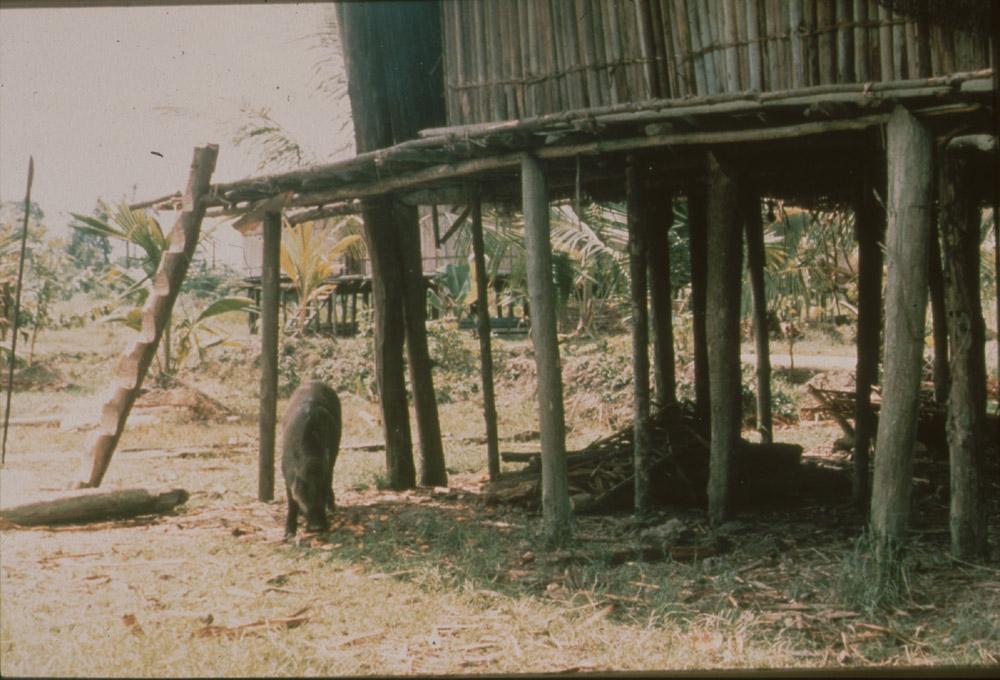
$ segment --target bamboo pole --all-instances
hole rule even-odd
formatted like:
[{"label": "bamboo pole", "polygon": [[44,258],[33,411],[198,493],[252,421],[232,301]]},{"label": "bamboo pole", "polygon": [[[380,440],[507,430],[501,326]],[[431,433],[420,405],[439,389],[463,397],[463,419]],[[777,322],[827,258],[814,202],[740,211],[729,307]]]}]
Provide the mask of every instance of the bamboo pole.
[{"label": "bamboo pole", "polygon": [[893,67],[894,79],[906,79],[906,73],[904,69],[905,49],[906,51],[904,17],[897,12],[892,12],[893,56]]},{"label": "bamboo pole", "polygon": [[706,331],[707,297],[706,292],[708,257],[707,193],[704,184],[695,181],[689,184],[687,198],[689,233],[689,248],[691,283],[692,339],[693,349],[695,406],[697,415],[701,421],[707,423],[710,417],[710,389],[708,369],[708,355]]},{"label": "bamboo pole", "polygon": [[648,0],[634,0],[636,12],[637,30],[639,38],[640,59],[642,60],[642,67],[645,89],[640,99],[655,99],[661,96],[658,78],[654,70],[654,49],[652,35],[652,28],[649,16],[649,5]]},{"label": "bamboo pole", "polygon": [[895,70],[894,63],[893,32],[891,11],[883,5],[878,4],[879,40],[880,72],[880,81],[890,81],[899,77]]},{"label": "bamboo pole", "polygon": [[885,307],[885,366],[875,460],[871,521],[879,562],[888,565],[895,564],[908,522],[912,481],[912,453],[916,435],[927,291],[928,240],[930,228],[930,209],[927,198],[931,192],[933,138],[929,130],[902,107],[897,107],[887,125],[887,150],[888,170],[886,255],[888,268]]},{"label": "bamboo pole", "polygon": [[577,14],[580,24],[578,32],[581,38],[585,65],[587,69],[588,103],[589,107],[606,105],[608,87],[606,73],[599,65],[598,46],[599,42],[595,39],[594,28],[595,20],[599,20],[599,13],[593,13],[593,0],[577,0]]},{"label": "bamboo pole", "polygon": [[800,0],[791,0],[788,5],[789,11],[791,53],[795,88],[803,88],[806,84],[805,61],[803,57],[803,37],[804,27],[802,13],[802,5]]},{"label": "bamboo pole", "polygon": [[916,22],[911,20],[907,20],[904,25],[905,33],[906,55],[908,78],[913,79],[919,77],[919,62],[917,42],[917,35]]},{"label": "bamboo pole", "polygon": [[781,76],[778,55],[781,48],[779,36],[780,27],[778,23],[778,17],[780,5],[780,0],[767,0],[765,16],[767,35],[767,46],[766,57],[768,68],[768,75],[767,90],[776,91],[781,89]]},{"label": "bamboo pole", "polygon": [[735,5],[736,10],[737,43],[738,65],[738,75],[739,91],[745,91],[749,89],[748,22],[747,15],[751,2],[748,0],[737,0]]},{"label": "bamboo pole", "polygon": [[868,82],[871,78],[871,71],[869,66],[870,50],[870,37],[868,25],[869,18],[868,11],[868,0],[853,0],[853,11],[855,23],[854,36],[854,65],[855,69],[854,78],[855,82]]},{"label": "bamboo pole", "polygon": [[0,452],[0,465],[4,465],[7,444],[13,386],[13,379],[16,362],[16,351],[19,332],[19,324],[21,297],[29,220],[31,211],[31,194],[34,172],[33,156],[29,156],[29,164],[28,168],[24,209],[18,265],[18,271],[15,286],[15,297],[13,315],[11,323],[12,336],[10,353],[8,357],[9,361],[2,448]]},{"label": "bamboo pole", "polygon": [[524,61],[527,57],[526,50],[527,27],[523,22],[524,14],[523,9],[525,0],[515,0],[508,8],[510,26],[509,33],[511,43],[511,71],[510,76],[514,83],[513,87],[516,104],[516,118],[522,118],[529,115],[527,87],[524,72]]},{"label": "bamboo pole", "polygon": [[502,69],[502,46],[500,41],[503,37],[498,33],[501,29],[498,7],[495,0],[480,0],[483,9],[488,63],[488,76],[490,83],[488,90],[493,103],[492,112],[494,120],[504,120],[508,119],[507,110],[507,100],[504,86],[500,82],[503,78]]},{"label": "bamboo pole", "polygon": [[539,160],[525,153],[522,157],[522,193],[527,261],[527,277],[531,309],[531,332],[538,378],[539,423],[542,457],[542,511],[549,543],[563,544],[572,535],[572,512],[568,494],[562,385],[557,334],[555,299],[552,276],[549,224],[549,205],[545,178]]},{"label": "bamboo pole", "polygon": [[751,91],[763,91],[763,70],[760,29],[759,0],[749,0],[747,7],[749,70],[749,84]]},{"label": "bamboo pole", "polygon": [[818,10],[817,5],[817,0],[802,0],[806,35],[804,50],[806,61],[807,86],[820,86],[820,73],[817,25]]},{"label": "bamboo pole", "polygon": [[680,98],[694,94],[694,84],[693,73],[690,68],[689,55],[689,47],[685,47],[687,26],[686,17],[683,21],[677,16],[676,6],[673,0],[662,0],[665,27],[670,31],[670,40],[673,51],[672,65],[675,76],[676,88],[674,96]]},{"label": "bamboo pole", "polygon": [[916,76],[922,78],[930,77],[932,73],[931,50],[931,40],[929,20],[926,14],[922,14],[918,19],[916,23],[916,51],[917,61]]},{"label": "bamboo pole", "polygon": [[640,516],[651,511],[650,493],[651,437],[648,343],[649,339],[647,303],[647,264],[648,260],[647,233],[650,228],[641,168],[635,156],[630,156],[627,162],[626,177],[626,193],[629,240],[628,245],[631,280],[633,371],[633,427],[634,499],[635,513]]},{"label": "bamboo pole", "polygon": [[818,54],[820,77],[820,84],[827,84],[836,82],[836,48],[834,39],[835,23],[835,0],[818,0],[817,6]]},{"label": "bamboo pole", "polygon": [[623,62],[625,54],[623,50],[620,27],[621,22],[618,2],[611,2],[603,5],[609,13],[608,20],[606,25],[611,47],[609,58],[616,64],[613,81],[616,100],[624,102],[629,101],[628,75],[627,70]]},{"label": "bamboo pole", "polygon": [[651,0],[651,5],[655,19],[654,26],[659,37],[658,42],[658,47],[661,51],[661,63],[659,67],[664,94],[668,97],[675,98],[680,96],[679,72],[676,67],[675,57],[674,36],[675,27],[671,25],[671,12],[669,0]]},{"label": "bamboo pole", "polygon": [[836,0],[837,42],[836,46],[837,64],[837,82],[843,83],[852,82],[854,73],[853,60],[853,32],[850,26],[851,18],[852,0]]},{"label": "bamboo pole", "polygon": [[571,106],[582,108],[588,107],[587,93],[585,89],[586,82],[584,74],[579,68],[582,60],[580,52],[580,40],[578,34],[578,24],[575,14],[575,5],[571,2],[562,5],[562,21],[560,27],[564,37],[564,69],[569,73],[570,97]]},{"label": "bamboo pole", "polygon": [[597,11],[595,16],[599,16],[599,25],[594,27],[600,39],[597,44],[603,44],[603,55],[601,60],[605,65],[605,70],[607,81],[607,102],[612,105],[618,104],[621,100],[620,93],[621,66],[619,62],[620,58],[617,53],[613,41],[613,30],[609,3],[602,0],[594,0]]},{"label": "bamboo pole", "polygon": [[695,0],[697,9],[699,37],[705,70],[706,94],[716,94],[720,92],[720,82],[713,53],[714,45],[711,35],[710,23],[711,19],[706,0]]},{"label": "bamboo pole", "polygon": [[737,46],[738,40],[738,33],[735,0],[724,0],[722,4],[723,26],[725,39],[726,91],[731,92],[740,92],[739,73],[739,62]]},{"label": "bamboo pole", "polygon": [[494,390],[490,319],[489,312],[484,238],[483,233],[481,201],[479,187],[475,185],[470,192],[472,238],[475,266],[477,297],[476,305],[477,313],[477,329],[480,347],[480,367],[487,448],[488,473],[491,481],[496,481],[500,475],[500,462],[498,442],[497,417]]},{"label": "bamboo pole", "polygon": [[709,94],[707,82],[707,70],[700,35],[698,12],[696,3],[687,5],[685,0],[675,0],[678,9],[678,13],[685,12],[688,22],[688,31],[686,35],[690,38],[689,53],[692,57],[692,64],[696,93],[703,96]]}]

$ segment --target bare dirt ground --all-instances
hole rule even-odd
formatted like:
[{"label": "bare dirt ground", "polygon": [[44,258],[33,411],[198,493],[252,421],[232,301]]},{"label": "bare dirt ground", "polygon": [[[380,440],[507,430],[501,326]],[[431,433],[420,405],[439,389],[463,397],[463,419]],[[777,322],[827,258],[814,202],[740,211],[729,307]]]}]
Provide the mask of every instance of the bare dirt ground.
[{"label": "bare dirt ground", "polygon": [[[995,667],[1000,661],[1000,554],[987,565],[962,564],[947,557],[947,479],[939,457],[917,452],[911,542],[900,596],[887,606],[872,607],[871,565],[858,541],[864,525],[840,488],[825,494],[798,494],[739,511],[735,520],[713,533],[699,508],[667,507],[641,523],[627,514],[578,517],[572,544],[551,551],[544,546],[538,514],[485,502],[483,433],[473,371],[440,376],[442,424],[450,477],[449,487],[398,492],[380,489],[384,455],[368,445],[381,439],[375,405],[340,386],[345,407],[345,440],[334,478],[338,505],[330,533],[287,543],[282,536],[284,501],[256,502],[256,420],[247,364],[234,359],[229,370],[201,370],[184,378],[232,411],[198,416],[177,406],[131,425],[109,470],[105,488],[183,487],[191,499],[174,514],[94,525],[0,530],[0,674],[46,676],[234,676],[447,674],[746,668]],[[86,434],[71,417],[57,424],[18,425],[11,432],[11,449],[0,479],[3,505],[57,494],[79,475],[79,456]],[[619,383],[618,351],[629,339],[565,348],[565,368],[585,390],[567,395],[571,442],[586,442],[621,423],[614,397],[630,387]],[[61,360],[61,374],[81,387],[15,395],[15,417],[93,412],[99,406],[92,391],[114,351]],[[530,377],[512,378],[523,364],[521,346],[500,344],[501,436],[534,430]],[[806,460],[844,468],[847,455],[830,451],[841,430],[829,421],[802,421],[780,428],[775,439],[803,444]],[[340,340],[328,360],[342,365],[357,361],[358,346]],[[310,370],[336,384],[351,368],[319,363]],[[991,487],[991,540],[1000,544],[996,480]],[[444,348],[453,354],[475,340],[460,338]]]}]

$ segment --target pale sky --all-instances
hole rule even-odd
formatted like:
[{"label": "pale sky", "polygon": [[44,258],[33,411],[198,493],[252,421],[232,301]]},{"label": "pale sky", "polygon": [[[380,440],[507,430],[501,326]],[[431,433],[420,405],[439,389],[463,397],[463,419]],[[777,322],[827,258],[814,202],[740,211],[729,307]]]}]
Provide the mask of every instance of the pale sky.
[{"label": "pale sky", "polygon": [[338,136],[342,118],[350,115],[346,99],[335,101],[319,89],[314,67],[325,55],[316,35],[324,30],[331,4],[298,4],[0,10],[0,201],[23,201],[29,154],[36,160],[33,199],[46,213],[45,223],[58,232],[70,220],[69,211],[89,214],[99,197],[113,202],[123,198],[150,199],[184,188],[194,146],[211,142],[221,145],[214,181],[228,181],[260,173],[250,151],[233,147],[231,139],[238,126],[240,104],[270,109],[270,115],[322,161],[331,159],[338,148],[354,153],[350,127]]}]

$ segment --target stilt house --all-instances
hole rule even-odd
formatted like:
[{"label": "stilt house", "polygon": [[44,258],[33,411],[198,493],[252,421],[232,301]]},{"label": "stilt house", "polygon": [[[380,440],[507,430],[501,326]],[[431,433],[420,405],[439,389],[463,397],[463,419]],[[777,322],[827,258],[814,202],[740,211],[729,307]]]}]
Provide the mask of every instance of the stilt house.
[{"label": "stilt house", "polygon": [[[390,483],[398,488],[416,484],[401,353],[407,344],[420,444],[420,482],[446,482],[418,285],[420,255],[417,205],[467,205],[477,258],[482,259],[481,204],[510,205],[523,213],[541,432],[543,516],[554,539],[569,532],[571,508],[567,493],[562,388],[550,266],[549,205],[555,198],[580,196],[627,202],[633,294],[635,450],[634,502],[640,513],[650,506],[650,441],[651,377],[661,403],[673,399],[672,333],[664,247],[674,197],[685,196],[690,212],[697,402],[710,424],[709,518],[719,524],[732,514],[733,459],[740,440],[739,304],[744,237],[752,269],[758,323],[762,323],[761,196],[854,210],[861,268],[857,379],[856,500],[871,509],[871,528],[887,543],[901,539],[907,522],[929,272],[942,265],[930,255],[935,224],[942,234],[945,290],[951,337],[952,522],[955,550],[964,555],[983,551],[982,442],[985,407],[983,322],[978,287],[979,206],[997,202],[996,147],[996,20],[987,1],[873,0],[443,0],[341,4],[338,12],[359,154],[348,161],[235,182],[193,182],[185,201],[194,224],[204,209],[255,214],[263,226],[261,498],[270,498],[273,483],[276,365],[276,264],[281,214],[333,214],[359,199],[374,276],[376,353]],[[499,474],[487,314],[479,311],[490,474]],[[883,255],[887,266],[882,403],[873,462],[869,388],[878,374]],[[108,406],[104,448],[94,445],[95,470],[102,472],[124,420],[125,392]],[[767,333],[757,333],[761,394],[768,390]],[[766,402],[760,410],[764,436],[771,436]]]}]

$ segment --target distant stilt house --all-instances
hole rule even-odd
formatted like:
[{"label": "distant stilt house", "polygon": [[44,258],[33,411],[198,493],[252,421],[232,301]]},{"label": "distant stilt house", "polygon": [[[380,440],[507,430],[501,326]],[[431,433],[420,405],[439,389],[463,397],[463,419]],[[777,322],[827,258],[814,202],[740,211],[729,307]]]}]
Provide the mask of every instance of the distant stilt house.
[{"label": "distant stilt house", "polygon": [[[457,206],[468,217],[477,262],[482,262],[483,207],[496,206],[521,214],[527,256],[527,284],[538,384],[543,514],[551,537],[558,540],[570,533],[561,373],[553,291],[550,204],[580,195],[627,204],[631,263],[635,425],[634,504],[638,513],[649,509],[652,465],[670,452],[651,438],[651,404],[672,402],[673,369],[669,279],[663,244],[675,198],[688,202],[697,399],[709,441],[708,516],[717,525],[733,515],[734,464],[741,445],[739,315],[744,239],[755,300],[763,300],[761,198],[854,211],[860,259],[854,497],[887,555],[906,535],[928,287],[946,309],[950,375],[947,395],[952,475],[952,547],[959,557],[985,555],[983,459],[985,407],[984,324],[977,278],[980,208],[997,203],[997,56],[995,3],[972,0],[442,0],[435,2],[343,3],[338,12],[359,154],[353,159],[270,176],[213,184],[195,199],[210,210],[258,214],[263,228],[261,498],[267,498],[273,443],[278,281],[274,268],[282,214],[292,221],[305,210],[321,216],[351,206],[362,213],[371,264],[376,356],[390,485],[402,488],[416,483],[404,369],[409,369],[420,443],[422,484],[446,482],[424,327],[419,206]],[[486,296],[479,299],[484,404],[491,477],[499,474]],[[769,373],[766,332],[757,331],[759,393],[765,394]],[[883,404],[876,428],[869,401],[870,387],[880,381]],[[755,328],[763,328],[766,305],[755,304]],[[758,406],[763,424],[771,407],[764,399]],[[940,256],[932,245],[940,232]]]},{"label": "distant stilt house", "polygon": [[[336,255],[331,262],[331,272],[324,282],[332,288],[329,294],[316,301],[313,314],[314,330],[352,336],[358,331],[358,310],[370,307],[372,268],[370,259],[358,253],[362,248],[355,248]],[[427,207],[421,209],[420,238],[422,273],[428,289],[437,290],[446,276],[448,266],[464,267],[463,276],[468,270],[468,242],[454,235],[465,223],[461,215]],[[244,258],[242,274],[242,288],[256,303],[260,305],[263,243],[262,223],[257,221],[233,225],[241,233]],[[511,258],[509,254],[496,268],[491,278],[491,285],[496,302],[495,317],[500,324],[515,322],[513,299],[504,307],[500,302],[511,272]],[[312,222],[317,241],[323,241],[328,250],[336,243],[327,236],[338,228],[338,220],[334,218],[321,218]],[[284,271],[281,275],[281,319],[287,319],[287,303],[296,299],[293,279]],[[249,312],[248,321],[251,333],[257,332],[257,313]],[[427,312],[430,317],[437,318],[441,311],[431,304]]]}]

